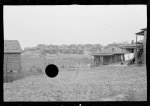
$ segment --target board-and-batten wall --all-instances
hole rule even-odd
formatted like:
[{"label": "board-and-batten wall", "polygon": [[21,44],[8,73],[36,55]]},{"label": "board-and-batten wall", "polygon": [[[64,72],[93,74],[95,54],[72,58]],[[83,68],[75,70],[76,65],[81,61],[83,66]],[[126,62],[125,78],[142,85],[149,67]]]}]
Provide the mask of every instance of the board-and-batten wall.
[{"label": "board-and-batten wall", "polygon": [[4,81],[7,81],[16,79],[18,77],[18,73],[20,73],[21,69],[21,54],[19,53],[4,53],[4,65],[3,63],[4,69],[3,68],[4,76]]},{"label": "board-and-batten wall", "polygon": [[107,64],[111,63],[122,62],[121,57],[121,55],[123,56],[123,60],[124,62],[124,58],[123,54],[115,54],[116,55],[108,56],[94,56],[94,62],[96,62],[96,61],[101,64]]}]

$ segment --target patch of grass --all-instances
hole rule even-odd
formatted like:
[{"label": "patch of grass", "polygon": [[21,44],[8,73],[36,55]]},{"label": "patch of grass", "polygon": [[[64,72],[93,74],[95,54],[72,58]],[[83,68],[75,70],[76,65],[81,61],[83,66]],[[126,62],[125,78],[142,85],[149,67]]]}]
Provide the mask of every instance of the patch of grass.
[{"label": "patch of grass", "polygon": [[132,87],[128,90],[127,95],[126,95],[124,100],[127,101],[136,101],[136,97],[135,92],[133,88],[133,84],[129,85]]}]

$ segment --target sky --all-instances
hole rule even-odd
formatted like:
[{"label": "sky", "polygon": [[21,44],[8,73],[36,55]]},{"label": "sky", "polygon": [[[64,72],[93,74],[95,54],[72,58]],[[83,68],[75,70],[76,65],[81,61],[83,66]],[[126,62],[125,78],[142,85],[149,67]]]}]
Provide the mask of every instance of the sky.
[{"label": "sky", "polygon": [[[133,39],[135,42],[136,37],[135,33],[139,32],[143,28],[147,27],[147,5],[52,5],[47,6],[4,6],[4,40],[18,40],[22,48],[29,47],[33,47],[39,44],[48,44],[46,45],[52,44],[56,45],[67,44],[99,44],[106,45],[111,43],[116,42],[128,41],[130,43]],[[142,39],[141,37],[138,37],[138,41]]]}]

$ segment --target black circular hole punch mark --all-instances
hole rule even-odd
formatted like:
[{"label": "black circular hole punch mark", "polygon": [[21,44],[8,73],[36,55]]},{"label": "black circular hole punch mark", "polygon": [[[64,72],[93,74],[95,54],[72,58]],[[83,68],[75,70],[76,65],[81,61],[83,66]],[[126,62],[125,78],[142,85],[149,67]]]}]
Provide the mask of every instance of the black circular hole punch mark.
[{"label": "black circular hole punch mark", "polygon": [[47,76],[52,78],[57,76],[57,75],[59,71],[57,66],[53,64],[51,64],[47,66],[45,70],[45,72]]}]

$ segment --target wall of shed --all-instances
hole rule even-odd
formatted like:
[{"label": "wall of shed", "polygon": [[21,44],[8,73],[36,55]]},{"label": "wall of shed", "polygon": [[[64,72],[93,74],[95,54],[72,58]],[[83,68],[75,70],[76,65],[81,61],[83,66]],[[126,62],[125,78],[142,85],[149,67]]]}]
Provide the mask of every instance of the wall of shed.
[{"label": "wall of shed", "polygon": [[124,62],[124,58],[123,54],[115,54],[116,55],[108,56],[94,56],[94,62],[95,66],[98,66],[102,64],[102,65],[105,64],[109,64],[118,62],[122,62],[121,57],[121,55],[123,56],[123,60]]},{"label": "wall of shed", "polygon": [[116,54],[116,62],[121,62],[122,61],[121,58],[121,54]]},{"label": "wall of shed", "polygon": [[112,56],[111,57],[111,63],[115,63],[115,55],[114,55]]},{"label": "wall of shed", "polygon": [[111,56],[104,56],[103,59],[103,64],[109,64],[110,62]]},{"label": "wall of shed", "polygon": [[100,64],[100,56],[94,56],[94,64],[95,66],[99,66]]},{"label": "wall of shed", "polygon": [[[7,53],[7,55],[5,52],[4,57],[3,67],[4,66],[3,68],[4,82],[8,82],[12,80],[18,79],[19,75],[19,74],[21,71],[21,54],[17,53],[18,54],[13,53],[15,54],[11,54]],[[18,72],[12,71],[14,70],[18,70]]]}]

